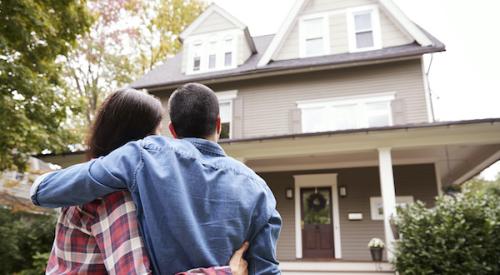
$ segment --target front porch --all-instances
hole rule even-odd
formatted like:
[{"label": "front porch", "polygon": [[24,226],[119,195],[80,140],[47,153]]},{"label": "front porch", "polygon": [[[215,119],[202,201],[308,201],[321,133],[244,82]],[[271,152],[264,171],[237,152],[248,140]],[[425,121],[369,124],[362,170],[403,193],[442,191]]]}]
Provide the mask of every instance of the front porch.
[{"label": "front porch", "polygon": [[[228,154],[244,162],[266,180],[277,200],[277,207],[283,219],[282,231],[278,245],[278,257],[281,261],[284,274],[371,274],[379,272],[393,274],[390,263],[372,263],[367,244],[372,237],[380,238],[386,242],[386,261],[392,258],[394,235],[389,221],[396,212],[396,204],[423,201],[429,208],[433,206],[435,197],[442,194],[443,187],[464,182],[500,158],[500,121],[474,121],[466,123],[441,123],[412,126],[297,135],[229,141],[222,144]],[[322,194],[326,201],[324,214],[314,222],[308,222],[306,200],[312,194]],[[320,259],[329,255],[326,261]]]}]

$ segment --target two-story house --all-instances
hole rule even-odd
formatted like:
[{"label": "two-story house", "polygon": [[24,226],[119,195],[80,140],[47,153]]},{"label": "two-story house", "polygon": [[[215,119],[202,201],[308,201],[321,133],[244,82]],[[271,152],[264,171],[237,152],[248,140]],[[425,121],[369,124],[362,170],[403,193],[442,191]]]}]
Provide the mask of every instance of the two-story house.
[{"label": "two-story house", "polygon": [[[339,272],[362,274],[373,272],[391,273],[390,264],[371,264],[367,244],[373,236],[385,240],[389,259],[393,250],[394,233],[389,222],[398,205],[423,200],[430,208],[445,186],[462,183],[500,158],[500,119],[434,123],[422,55],[445,51],[444,44],[415,24],[390,0],[298,0],[275,35],[252,36],[245,24],[216,5],[212,5],[181,34],[183,50],[131,85],[138,89],[145,89],[157,96],[166,104],[171,93],[179,86],[188,82],[199,82],[210,86],[219,96],[224,138],[221,143],[227,154],[245,163],[267,181],[277,200],[277,207],[283,218],[283,225],[277,253],[285,274],[332,274]],[[45,157],[47,161],[66,165],[82,160],[74,155]]]}]

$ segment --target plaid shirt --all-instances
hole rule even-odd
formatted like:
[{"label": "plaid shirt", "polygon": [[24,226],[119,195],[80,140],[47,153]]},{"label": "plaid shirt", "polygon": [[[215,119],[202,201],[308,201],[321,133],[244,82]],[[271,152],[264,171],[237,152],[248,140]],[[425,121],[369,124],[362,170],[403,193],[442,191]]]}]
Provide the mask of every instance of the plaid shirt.
[{"label": "plaid shirt", "polygon": [[[116,192],[79,207],[71,207],[63,208],[57,223],[55,240],[46,270],[46,274],[86,274],[90,275],[111,274],[151,274],[150,265],[143,242],[140,236],[137,222],[136,209],[129,192]],[[230,267],[215,267],[217,268],[197,269],[185,272],[180,274],[196,274],[219,275],[231,274]]]}]

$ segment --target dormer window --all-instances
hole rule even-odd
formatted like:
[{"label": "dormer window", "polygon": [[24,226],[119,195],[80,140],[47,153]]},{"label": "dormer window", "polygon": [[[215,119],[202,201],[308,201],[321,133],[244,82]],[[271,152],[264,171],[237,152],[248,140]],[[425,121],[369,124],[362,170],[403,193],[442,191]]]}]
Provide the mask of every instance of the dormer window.
[{"label": "dormer window", "polygon": [[217,64],[217,41],[211,41],[209,45],[208,65],[208,69],[211,70],[215,69]]},{"label": "dormer window", "polygon": [[198,42],[193,45],[193,71],[200,71],[201,67],[201,54],[202,46],[201,42]]},{"label": "dormer window", "polygon": [[233,64],[233,40],[231,37],[227,37],[225,40],[225,44],[224,61],[224,66],[227,67],[231,67]]},{"label": "dormer window", "polygon": [[302,18],[300,22],[300,49],[301,57],[308,57],[325,55],[329,54],[329,37],[328,18],[325,16],[320,16],[314,15]]},{"label": "dormer window", "polygon": [[236,41],[237,36],[233,33],[223,32],[225,33],[212,33],[205,35],[200,35],[185,42],[190,45],[188,54],[189,60],[187,71],[188,74],[203,73],[234,68],[236,67],[236,50],[237,48]]},{"label": "dormer window", "polygon": [[351,9],[348,13],[349,35],[349,43],[351,52],[371,50],[380,49],[381,47],[379,15],[376,7],[360,7],[362,8]]}]

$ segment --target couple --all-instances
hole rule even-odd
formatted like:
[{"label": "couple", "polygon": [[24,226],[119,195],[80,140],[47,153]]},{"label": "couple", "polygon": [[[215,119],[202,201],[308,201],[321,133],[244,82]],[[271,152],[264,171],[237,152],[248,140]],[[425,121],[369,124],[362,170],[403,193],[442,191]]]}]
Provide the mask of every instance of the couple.
[{"label": "couple", "polygon": [[[149,95],[132,90],[117,92],[105,101],[96,118],[88,143],[90,161],[43,175],[36,180],[31,191],[31,198],[34,204],[46,207],[64,207],[58,222],[55,241],[47,270],[51,274],[72,273],[102,274],[107,272],[117,274],[174,274],[198,267],[202,268],[182,274],[280,274],[275,251],[282,221],[277,211],[275,198],[265,182],[245,165],[227,156],[217,143],[221,129],[218,100],[214,92],[204,85],[191,83],[182,86],[173,93],[169,100],[170,131],[174,139],[159,136],[163,111],[160,101]],[[248,270],[242,256],[244,252]]]}]

